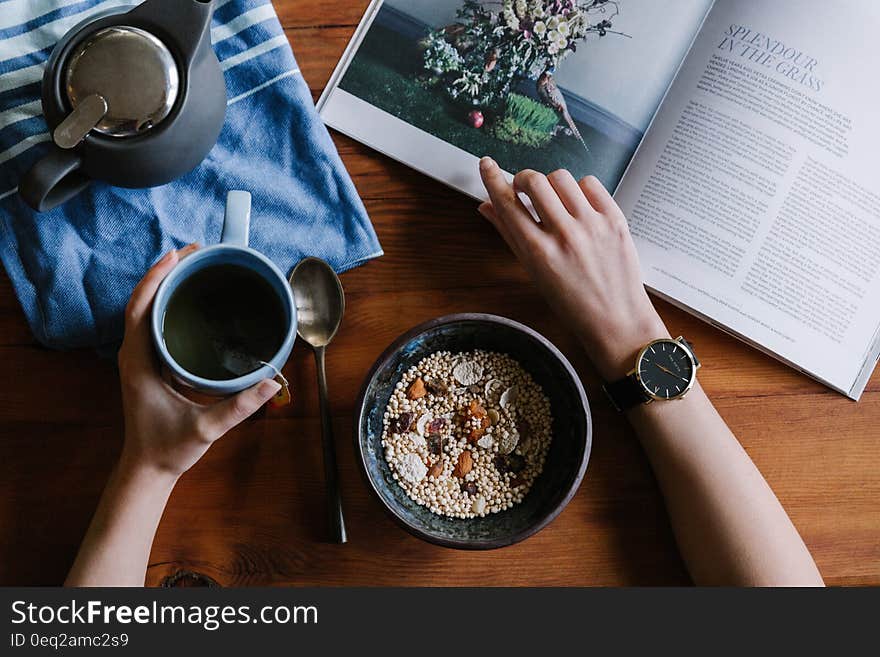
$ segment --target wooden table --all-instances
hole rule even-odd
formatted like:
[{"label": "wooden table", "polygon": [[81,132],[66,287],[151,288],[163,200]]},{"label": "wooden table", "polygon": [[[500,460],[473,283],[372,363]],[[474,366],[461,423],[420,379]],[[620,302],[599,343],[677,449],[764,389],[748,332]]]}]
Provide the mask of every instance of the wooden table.
[{"label": "wooden table", "polygon": [[[311,354],[298,345],[285,371],[297,391],[294,405],[250,421],[224,438],[178,483],[155,540],[147,580],[152,585],[183,569],[204,574],[224,585],[570,585],[683,584],[689,581],[677,551],[655,481],[632,432],[603,399],[598,378],[579,347],[535,291],[501,240],[476,213],[474,202],[346,138],[333,135],[371,215],[387,256],[342,276],[349,304],[345,322],[327,357],[349,540],[343,547],[325,544],[319,419]],[[428,545],[397,528],[371,496],[357,468],[352,447],[353,403],[366,371],[385,346],[410,326],[441,314],[484,310],[517,319],[546,334],[570,358],[583,377],[593,408],[595,427],[593,453],[583,486],[566,510],[544,531],[517,546],[486,553],[459,552]],[[874,376],[860,404],[850,401],[674,308],[657,302],[673,333],[690,337],[705,364],[700,380],[778,495],[814,555],[827,582],[836,585],[880,585],[880,375]],[[5,274],[0,289],[0,584],[60,584],[72,561],[122,440],[120,403],[115,365],[87,353],[55,353],[39,347],[31,336]],[[315,0],[276,0],[275,4],[305,76],[318,97],[368,1],[329,4]]]}]

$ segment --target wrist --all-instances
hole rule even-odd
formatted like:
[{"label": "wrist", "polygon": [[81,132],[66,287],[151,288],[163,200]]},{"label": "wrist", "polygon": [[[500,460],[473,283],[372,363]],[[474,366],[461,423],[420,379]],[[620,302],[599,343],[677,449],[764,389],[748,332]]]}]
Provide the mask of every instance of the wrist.
[{"label": "wrist", "polygon": [[635,318],[627,325],[614,330],[610,330],[598,341],[592,343],[587,340],[587,348],[592,351],[594,363],[603,379],[608,382],[615,381],[623,378],[633,369],[637,355],[644,346],[653,340],[672,337],[657,313],[650,313],[641,318]]},{"label": "wrist", "polygon": [[124,449],[115,467],[115,474],[119,479],[143,485],[170,490],[175,486],[180,475],[172,471],[130,453]]}]

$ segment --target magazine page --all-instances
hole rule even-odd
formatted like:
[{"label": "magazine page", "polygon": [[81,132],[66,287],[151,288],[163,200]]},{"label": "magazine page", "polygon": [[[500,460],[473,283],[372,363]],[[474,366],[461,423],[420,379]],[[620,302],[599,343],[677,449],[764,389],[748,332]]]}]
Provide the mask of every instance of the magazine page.
[{"label": "magazine page", "polygon": [[869,0],[830,3],[819,0],[719,0],[711,11],[616,196],[630,220],[649,287],[724,326],[855,399],[859,397],[876,361],[880,306],[880,185],[875,160],[880,149],[880,125],[876,115],[880,92],[873,78],[874,36],[880,26],[880,5]]},{"label": "magazine page", "polygon": [[595,173],[611,190],[617,186],[713,0],[679,0],[671,4],[646,0],[387,0],[374,2],[318,106],[326,124],[478,199],[484,196],[476,162],[482,155],[490,155],[508,172],[531,168],[546,172],[567,167],[576,177]]}]

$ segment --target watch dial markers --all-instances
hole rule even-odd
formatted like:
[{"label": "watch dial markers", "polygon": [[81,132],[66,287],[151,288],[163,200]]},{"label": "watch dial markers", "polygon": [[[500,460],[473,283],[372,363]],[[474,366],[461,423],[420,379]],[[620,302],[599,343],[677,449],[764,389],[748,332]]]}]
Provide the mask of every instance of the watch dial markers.
[{"label": "watch dial markers", "polygon": [[678,396],[689,386],[694,375],[694,370],[692,360],[682,347],[673,341],[663,341],[652,345],[644,352],[638,364],[638,374],[643,386],[656,397],[668,399]]}]

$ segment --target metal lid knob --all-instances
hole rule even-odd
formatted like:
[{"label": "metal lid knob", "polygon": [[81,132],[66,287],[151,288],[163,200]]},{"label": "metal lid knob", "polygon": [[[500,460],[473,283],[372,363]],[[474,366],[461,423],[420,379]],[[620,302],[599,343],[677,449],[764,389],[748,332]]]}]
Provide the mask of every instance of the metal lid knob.
[{"label": "metal lid knob", "polygon": [[[92,129],[112,137],[128,137],[141,134],[160,124],[170,114],[179,93],[180,77],[176,62],[170,51],[157,37],[143,30],[127,26],[116,26],[98,31],[84,40],[69,57],[65,77],[66,93],[73,109],[68,121],[81,115],[84,120],[79,127],[83,137]],[[106,112],[99,117],[93,112],[79,112],[77,108],[91,98],[86,104],[94,106],[94,95],[102,98],[106,104]]]}]

